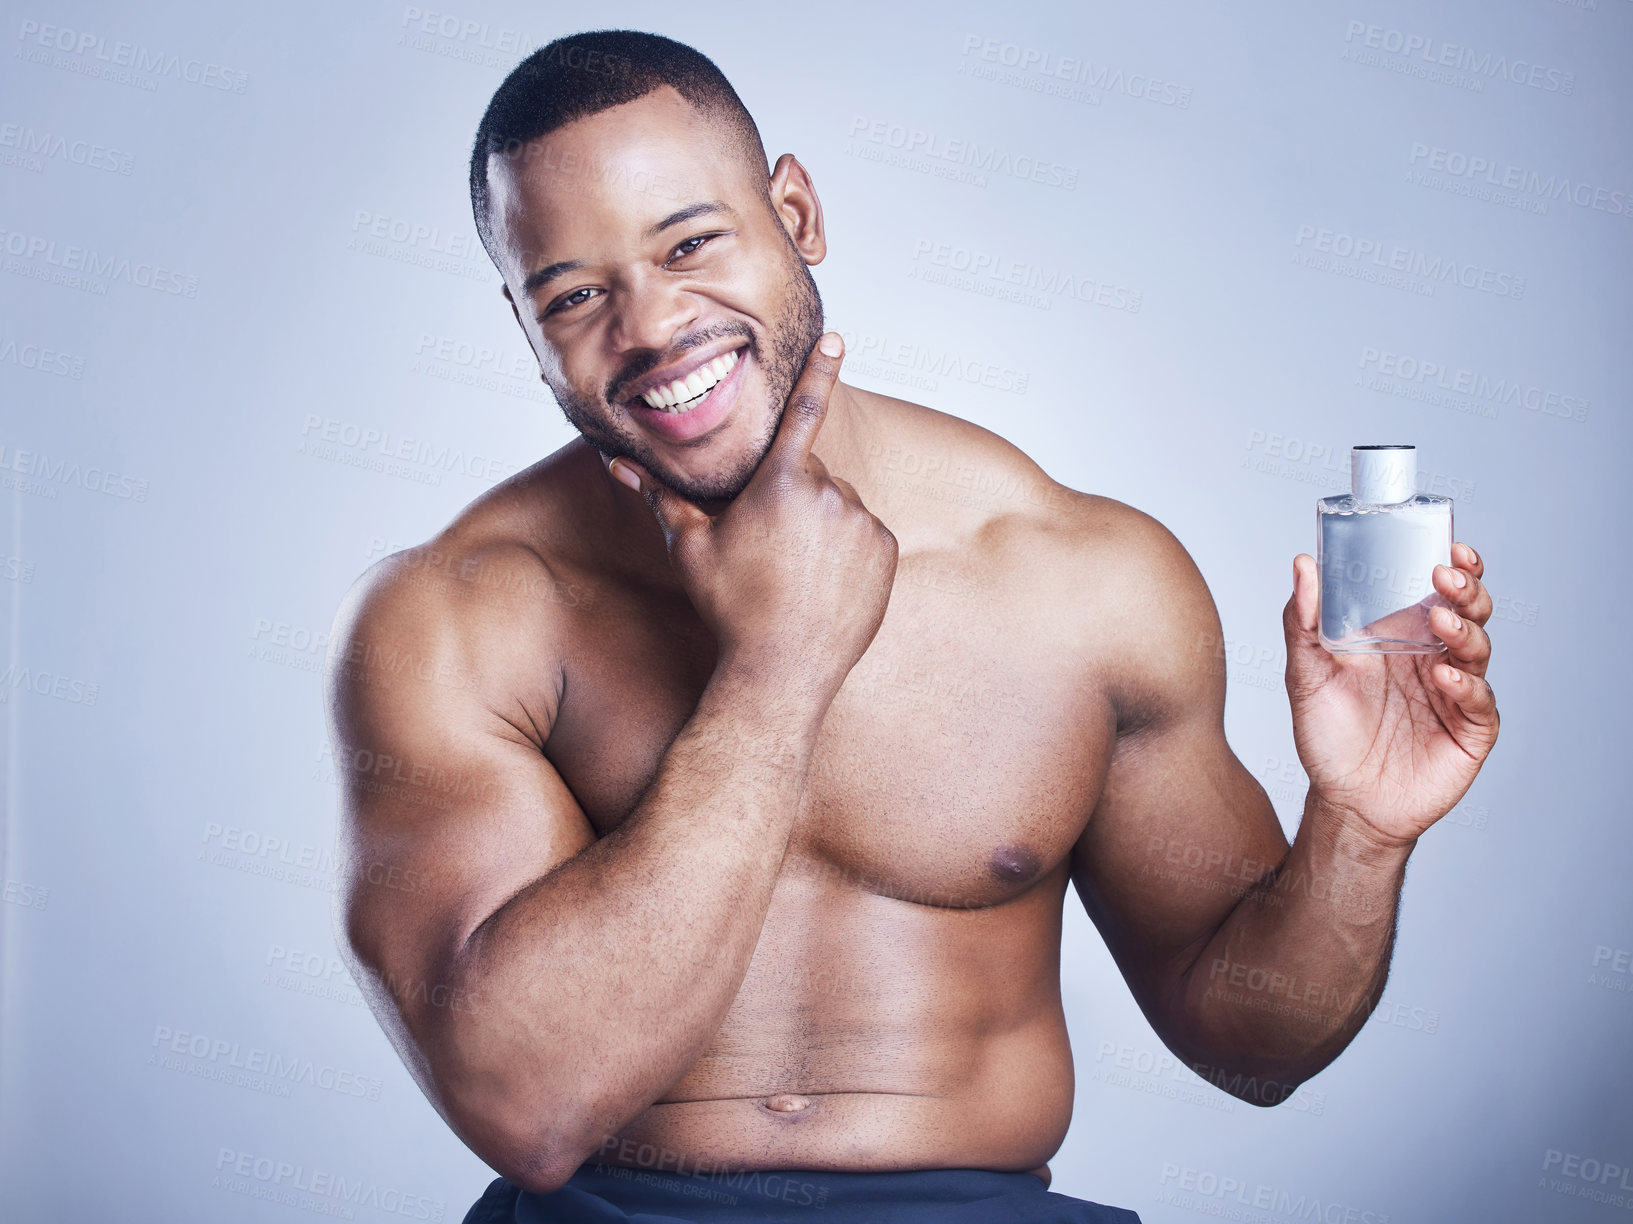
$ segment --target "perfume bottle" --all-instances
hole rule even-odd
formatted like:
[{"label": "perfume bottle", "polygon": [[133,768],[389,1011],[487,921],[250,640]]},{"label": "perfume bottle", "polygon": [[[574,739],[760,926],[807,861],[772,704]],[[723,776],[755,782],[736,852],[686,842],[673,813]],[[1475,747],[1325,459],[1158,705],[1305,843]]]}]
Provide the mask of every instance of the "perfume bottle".
[{"label": "perfume bottle", "polygon": [[1438,653],[1446,647],[1429,627],[1429,609],[1447,602],[1433,588],[1432,576],[1435,564],[1450,564],[1453,508],[1452,498],[1417,493],[1416,447],[1409,445],[1370,445],[1351,448],[1351,493],[1318,500],[1319,640],[1329,652]]}]

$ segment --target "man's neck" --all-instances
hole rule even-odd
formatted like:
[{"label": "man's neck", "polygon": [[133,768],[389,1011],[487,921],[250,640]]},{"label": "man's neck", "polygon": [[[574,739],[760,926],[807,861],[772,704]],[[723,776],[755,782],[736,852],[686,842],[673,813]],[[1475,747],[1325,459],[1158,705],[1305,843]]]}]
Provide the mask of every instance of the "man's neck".
[{"label": "man's neck", "polygon": [[884,427],[878,397],[836,381],[821,429],[812,447],[812,453],[824,463],[830,475],[846,480],[855,487],[865,505],[868,501],[877,467],[868,457],[878,454],[881,433]]}]

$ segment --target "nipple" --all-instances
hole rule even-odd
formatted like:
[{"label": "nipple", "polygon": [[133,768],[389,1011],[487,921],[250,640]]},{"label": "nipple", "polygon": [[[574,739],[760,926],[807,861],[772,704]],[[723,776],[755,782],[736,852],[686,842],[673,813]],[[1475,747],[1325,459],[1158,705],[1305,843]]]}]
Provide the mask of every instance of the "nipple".
[{"label": "nipple", "polygon": [[810,1097],[787,1093],[779,1093],[766,1098],[762,1102],[766,1108],[781,1113],[796,1113],[809,1107],[813,1103]]},{"label": "nipple", "polygon": [[1041,869],[1041,863],[1037,854],[1031,849],[1023,845],[1006,845],[995,850],[989,859],[989,872],[996,880],[1007,883],[1024,883],[1035,877]]}]

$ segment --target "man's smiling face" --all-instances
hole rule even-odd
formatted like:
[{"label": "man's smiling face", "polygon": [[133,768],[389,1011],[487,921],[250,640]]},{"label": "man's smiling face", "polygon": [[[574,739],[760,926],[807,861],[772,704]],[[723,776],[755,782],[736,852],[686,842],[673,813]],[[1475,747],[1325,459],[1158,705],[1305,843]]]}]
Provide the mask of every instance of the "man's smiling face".
[{"label": "man's smiling face", "polygon": [[[793,381],[822,331],[822,306],[807,266],[823,257],[820,210],[797,163],[784,157],[770,184],[720,127],[667,85],[636,100],[568,123],[508,155],[493,155],[488,162],[493,232],[508,293],[540,363],[542,373],[570,422],[607,457],[629,457],[693,502],[718,502],[740,493],[771,442]],[[782,199],[791,168],[797,181],[791,203]]]}]

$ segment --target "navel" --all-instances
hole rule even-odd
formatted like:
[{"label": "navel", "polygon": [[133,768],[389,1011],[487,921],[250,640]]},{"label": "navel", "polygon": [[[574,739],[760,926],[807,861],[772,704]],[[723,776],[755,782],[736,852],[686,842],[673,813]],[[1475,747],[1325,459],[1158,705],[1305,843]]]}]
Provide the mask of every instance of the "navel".
[{"label": "navel", "polygon": [[1024,845],[1010,845],[1000,847],[993,852],[989,860],[989,871],[993,878],[1006,883],[1023,883],[1031,880],[1038,874],[1041,864],[1036,853]]},{"label": "navel", "polygon": [[760,1103],[768,1109],[778,1113],[789,1114],[797,1113],[806,1109],[813,1104],[812,1098],[800,1095],[787,1093],[779,1093],[763,1099]]}]

